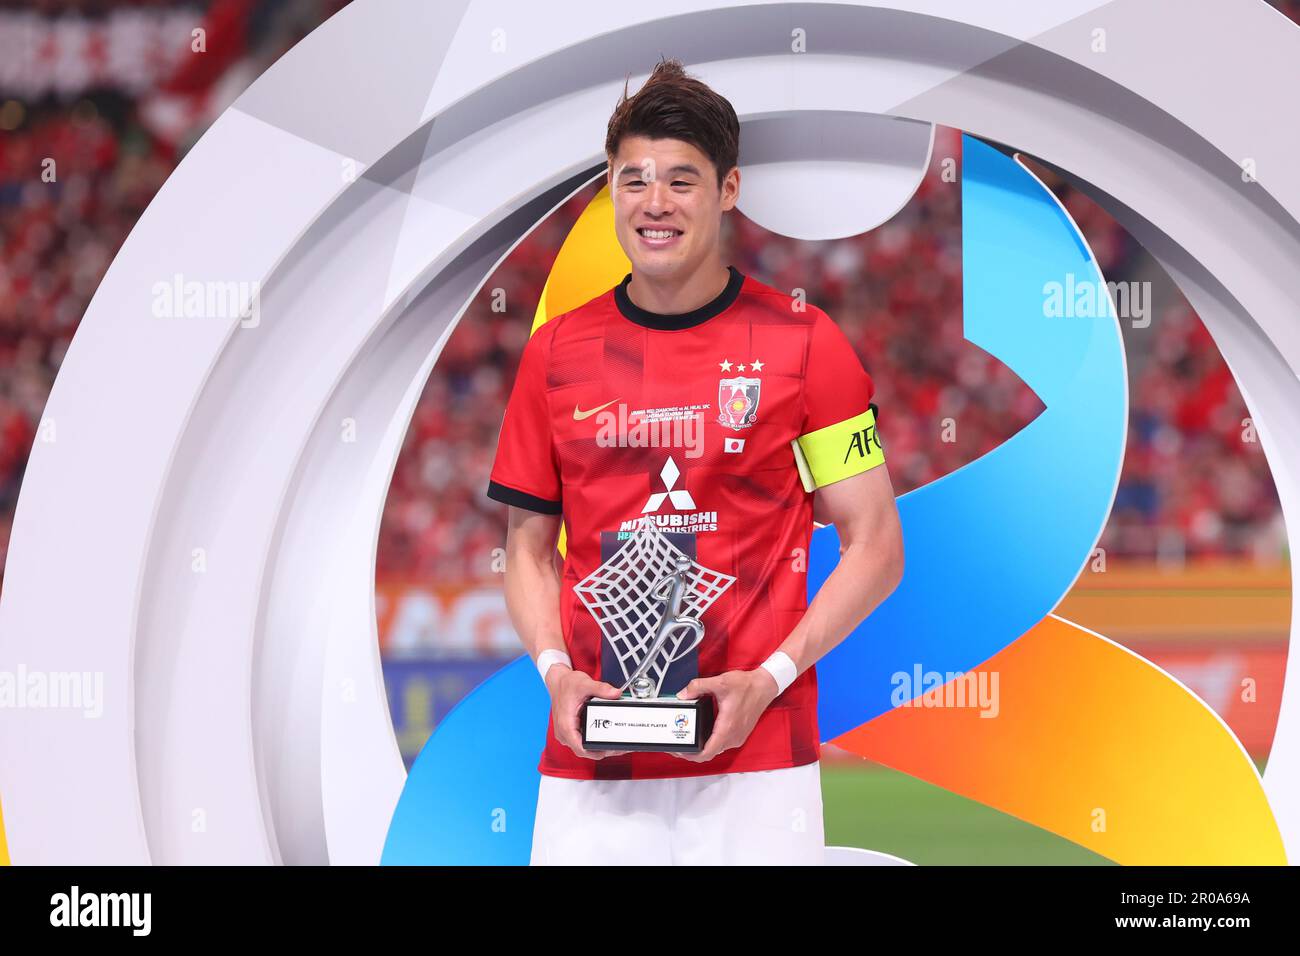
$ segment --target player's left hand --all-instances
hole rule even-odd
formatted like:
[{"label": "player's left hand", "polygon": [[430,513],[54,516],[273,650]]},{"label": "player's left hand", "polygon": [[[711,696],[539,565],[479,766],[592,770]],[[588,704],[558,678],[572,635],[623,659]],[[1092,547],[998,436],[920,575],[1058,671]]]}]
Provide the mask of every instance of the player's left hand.
[{"label": "player's left hand", "polygon": [[747,739],[764,710],[778,695],[778,686],[774,677],[762,667],[751,670],[726,672],[717,676],[693,679],[677,696],[682,699],[694,699],[707,694],[714,696],[716,711],[713,731],[699,754],[675,754],[681,758],[695,762],[705,762],[725,751],[742,745]]}]

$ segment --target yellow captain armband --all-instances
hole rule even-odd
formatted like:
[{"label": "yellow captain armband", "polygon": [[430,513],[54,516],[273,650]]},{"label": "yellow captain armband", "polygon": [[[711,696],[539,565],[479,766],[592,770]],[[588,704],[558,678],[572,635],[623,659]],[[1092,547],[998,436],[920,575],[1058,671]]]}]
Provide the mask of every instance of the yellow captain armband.
[{"label": "yellow captain armband", "polygon": [[818,488],[869,470],[885,462],[883,448],[877,433],[874,409],[869,408],[861,414],[808,433],[791,441],[796,463],[805,491],[812,492]]}]

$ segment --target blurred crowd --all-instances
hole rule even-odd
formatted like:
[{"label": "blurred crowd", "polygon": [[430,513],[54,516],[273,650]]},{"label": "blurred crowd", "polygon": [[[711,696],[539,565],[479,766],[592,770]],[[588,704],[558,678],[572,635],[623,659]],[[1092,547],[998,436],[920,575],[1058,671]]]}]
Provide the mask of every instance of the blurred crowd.
[{"label": "blurred crowd", "polygon": [[1107,532],[1101,543],[1112,551],[1151,554],[1166,562],[1177,562],[1186,555],[1241,554],[1264,561],[1277,559],[1284,551],[1285,533],[1278,496],[1256,431],[1231,374],[1211,336],[1182,297],[1153,320],[1151,350],[1140,373],[1134,378],[1130,402],[1130,425],[1123,470]]},{"label": "blurred crowd", "polygon": [[[23,469],[60,361],[92,294],[127,233],[191,143],[243,86],[315,25],[345,4],[339,0],[114,4],[88,2],[0,8],[0,82],[0,390],[0,550],[6,545]],[[890,222],[862,237],[826,243],[800,242],[769,234],[737,212],[727,217],[725,237],[733,265],[780,289],[800,287],[843,326],[875,378],[893,481],[899,495],[934,480],[996,447],[1035,417],[1042,404],[1012,372],[961,336],[960,188],[939,176],[938,159],[960,156],[959,133],[941,129],[935,145],[936,165],[911,203]],[[1200,321],[1176,292],[1143,335],[1128,335],[1129,348],[1147,350],[1146,361],[1131,362],[1131,429],[1114,512],[1102,544],[1117,554],[1278,556],[1280,510],[1267,465],[1230,372]],[[484,289],[505,288],[509,310],[492,312],[486,292],[474,301],[441,355],[420,401],[394,474],[378,547],[380,574],[447,581],[490,580],[492,551],[504,542],[505,509],[483,495],[506,397],[555,251],[597,187],[593,185],[571,199],[512,253]],[[1086,235],[1107,278],[1126,278],[1145,255],[1099,207],[1063,185],[1057,191]],[[149,50],[150,77],[112,70],[125,56],[111,44]],[[208,24],[214,54],[198,67],[188,53],[193,24]],[[90,25],[39,31],[69,5]],[[11,56],[36,29],[42,45],[17,69]],[[73,84],[56,65],[93,57]],[[1284,13],[1300,18],[1300,3],[1285,3]],[[43,176],[48,158],[56,160],[56,176]],[[132,16],[110,22],[124,6]]]}]

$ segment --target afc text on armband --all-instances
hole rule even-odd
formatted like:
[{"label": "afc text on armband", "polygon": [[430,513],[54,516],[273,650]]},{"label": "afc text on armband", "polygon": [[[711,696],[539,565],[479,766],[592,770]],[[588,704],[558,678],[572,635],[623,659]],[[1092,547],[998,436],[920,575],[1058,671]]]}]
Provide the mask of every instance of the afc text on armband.
[{"label": "afc text on armband", "polygon": [[856,452],[857,456],[864,459],[870,455],[872,446],[883,453],[883,447],[878,438],[876,426],[873,424],[853,433],[850,437],[842,463],[847,463],[852,455]]}]

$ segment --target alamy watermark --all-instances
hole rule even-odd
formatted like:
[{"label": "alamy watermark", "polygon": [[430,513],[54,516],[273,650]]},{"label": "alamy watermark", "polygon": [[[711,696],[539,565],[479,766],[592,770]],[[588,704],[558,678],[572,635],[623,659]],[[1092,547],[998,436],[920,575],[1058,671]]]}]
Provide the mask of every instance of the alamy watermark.
[{"label": "alamy watermark", "polygon": [[72,885],[68,891],[53,894],[50,899],[50,926],[58,928],[71,928],[82,927],[130,929],[133,936],[149,936],[151,931],[151,892],[83,892],[78,885]]},{"label": "alamy watermark", "polygon": [[98,719],[103,714],[103,672],[95,672],[30,670],[21,663],[15,671],[0,670],[0,710],[15,709],[81,710],[85,718]]},{"label": "alamy watermark", "polygon": [[585,412],[575,405],[574,418],[579,421],[593,413],[597,429],[595,440],[599,447],[666,448],[681,448],[685,458],[699,458],[703,453],[704,431],[703,413],[711,407],[708,403],[643,409],[629,409],[626,403],[619,402],[615,410],[604,406]]},{"label": "alamy watermark", "polygon": [[927,671],[917,662],[911,671],[898,671],[891,675],[891,704],[895,707],[948,708],[968,707],[980,710],[980,718],[993,718],[999,714],[999,672],[995,670],[982,670],[974,672],[950,672]]},{"label": "alamy watermark", "polygon": [[160,281],[153,284],[151,310],[155,318],[209,318],[238,320],[241,328],[256,328],[260,323],[260,308],[261,286],[259,281],[213,280],[188,279],[179,272],[168,281]]},{"label": "alamy watermark", "polygon": [[1063,282],[1054,280],[1043,284],[1043,316],[1049,318],[1100,318],[1109,316],[1112,302],[1117,319],[1130,321],[1133,328],[1147,328],[1151,322],[1151,283],[1134,281],[1123,282],[1109,281],[1104,283],[1067,272]]}]

